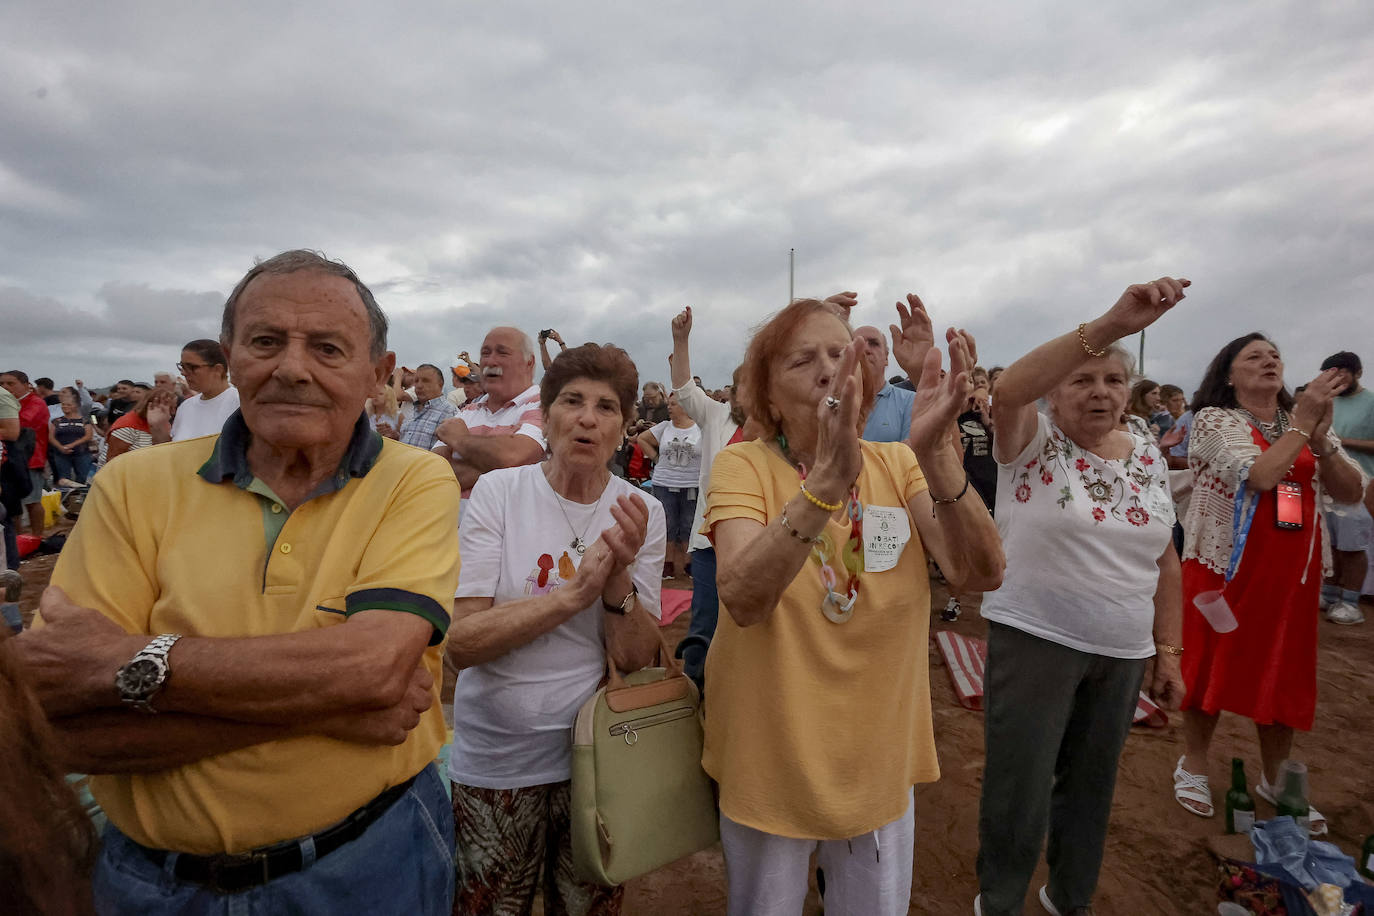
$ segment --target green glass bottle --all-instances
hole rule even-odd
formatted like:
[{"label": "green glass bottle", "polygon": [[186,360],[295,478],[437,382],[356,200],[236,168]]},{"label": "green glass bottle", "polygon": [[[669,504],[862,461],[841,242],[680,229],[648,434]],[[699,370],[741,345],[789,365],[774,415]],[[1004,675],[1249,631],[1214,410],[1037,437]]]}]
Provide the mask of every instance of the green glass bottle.
[{"label": "green glass bottle", "polygon": [[1358,863],[1358,871],[1366,878],[1374,881],[1374,833],[1364,839]]},{"label": "green glass bottle", "polygon": [[1280,816],[1291,816],[1304,831],[1309,830],[1309,816],[1310,808],[1307,795],[1307,770],[1304,764],[1296,761],[1286,760],[1280,765],[1278,794],[1276,798],[1276,813]]},{"label": "green glass bottle", "polygon": [[1254,825],[1256,806],[1254,800],[1248,792],[1243,762],[1240,758],[1233,758],[1231,786],[1225,796],[1225,824],[1227,834],[1250,833]]}]

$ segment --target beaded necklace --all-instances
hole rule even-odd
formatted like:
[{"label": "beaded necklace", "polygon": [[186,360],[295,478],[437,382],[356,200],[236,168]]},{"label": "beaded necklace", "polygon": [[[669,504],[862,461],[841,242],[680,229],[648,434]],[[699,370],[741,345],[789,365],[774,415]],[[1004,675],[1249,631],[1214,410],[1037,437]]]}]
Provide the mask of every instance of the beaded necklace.
[{"label": "beaded necklace", "polygon": [[[860,589],[860,575],[864,569],[862,530],[863,509],[855,483],[850,488],[845,507],[850,529],[848,540],[837,550],[833,538],[824,531],[818,535],[810,551],[810,558],[818,564],[821,583],[827,592],[820,607],[822,613],[831,623],[842,624],[851,619]],[[779,433],[775,440],[784,458],[798,471],[800,479],[804,482],[807,476],[806,466],[792,457],[785,436]],[[845,594],[837,593],[838,576],[832,561],[836,557],[841,562],[839,567],[845,574]]]}]

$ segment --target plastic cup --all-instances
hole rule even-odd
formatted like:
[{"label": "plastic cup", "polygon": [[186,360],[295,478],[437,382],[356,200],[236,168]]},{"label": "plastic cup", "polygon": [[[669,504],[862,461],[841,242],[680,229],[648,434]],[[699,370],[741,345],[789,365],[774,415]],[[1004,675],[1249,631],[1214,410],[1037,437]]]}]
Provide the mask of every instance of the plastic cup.
[{"label": "plastic cup", "polygon": [[1218,633],[1226,633],[1235,630],[1239,625],[1221,591],[1212,590],[1200,593],[1193,599],[1193,603],[1202,614],[1210,626]]}]

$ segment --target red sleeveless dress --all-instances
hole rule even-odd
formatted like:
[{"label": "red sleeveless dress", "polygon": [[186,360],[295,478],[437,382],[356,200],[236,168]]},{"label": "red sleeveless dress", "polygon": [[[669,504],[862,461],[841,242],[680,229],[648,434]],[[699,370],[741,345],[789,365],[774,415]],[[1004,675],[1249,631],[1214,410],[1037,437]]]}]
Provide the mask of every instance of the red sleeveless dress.
[{"label": "red sleeveless dress", "polygon": [[[1320,587],[1322,583],[1322,547],[1314,486],[1316,460],[1309,448],[1303,447],[1287,477],[1303,486],[1303,528],[1294,530],[1276,527],[1276,490],[1261,493],[1240,564],[1224,593],[1239,626],[1226,634],[1216,634],[1192,601],[1199,592],[1223,589],[1224,578],[1193,558],[1182,565],[1184,653],[1180,665],[1188,689],[1181,706],[1214,715],[1224,710],[1248,717],[1259,724],[1280,724],[1301,730],[1312,729],[1316,699],[1316,669]],[[1252,425],[1252,437],[1263,452],[1270,446]]]}]

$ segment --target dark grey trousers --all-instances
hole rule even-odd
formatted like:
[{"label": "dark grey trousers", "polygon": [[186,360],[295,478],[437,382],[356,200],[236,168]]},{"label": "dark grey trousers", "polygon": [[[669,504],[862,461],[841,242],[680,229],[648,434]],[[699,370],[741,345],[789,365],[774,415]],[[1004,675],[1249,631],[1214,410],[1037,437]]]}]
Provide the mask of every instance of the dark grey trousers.
[{"label": "dark grey trousers", "polygon": [[1049,895],[1060,912],[1091,905],[1100,870],[1120,753],[1131,727],[1146,660],[1119,659],[1083,652],[989,621],[988,654],[985,672],[985,767],[979,820],[980,849],[977,863],[983,916],[1018,916],[1048,830]]}]

